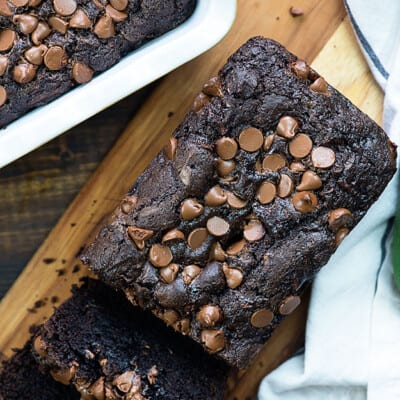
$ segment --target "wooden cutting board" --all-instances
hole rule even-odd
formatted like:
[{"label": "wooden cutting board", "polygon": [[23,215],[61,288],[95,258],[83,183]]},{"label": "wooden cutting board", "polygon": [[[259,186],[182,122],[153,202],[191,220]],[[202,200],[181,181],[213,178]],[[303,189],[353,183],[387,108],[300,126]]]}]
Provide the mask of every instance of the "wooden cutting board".
[{"label": "wooden cutting board", "polygon": [[[122,134],[110,152],[59,221],[0,304],[0,351],[9,356],[13,347],[21,346],[28,337],[28,330],[31,325],[43,322],[51,313],[53,308],[68,296],[71,285],[88,273],[79,261],[79,253],[95,234],[108,214],[118,204],[119,199],[164,144],[189,109],[196,94],[209,77],[215,75],[228,56],[249,38],[256,35],[264,35],[278,40],[294,53],[312,63],[313,67],[371,117],[380,122],[382,111],[382,93],[376,85],[358,48],[341,0],[296,0],[295,5],[304,9],[304,16],[293,18],[288,11],[293,2],[286,0],[239,0],[237,18],[231,31],[219,45],[191,62],[181,67],[163,79]],[[301,307],[282,324],[249,369],[242,374],[229,399],[243,400],[253,398],[260,379],[290,356],[303,343],[307,303],[306,298]]]}]

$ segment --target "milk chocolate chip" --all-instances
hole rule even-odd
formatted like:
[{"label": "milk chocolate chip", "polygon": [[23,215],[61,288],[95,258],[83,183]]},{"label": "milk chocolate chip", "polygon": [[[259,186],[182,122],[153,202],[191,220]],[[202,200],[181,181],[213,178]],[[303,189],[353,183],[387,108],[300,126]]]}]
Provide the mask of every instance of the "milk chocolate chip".
[{"label": "milk chocolate chip", "polygon": [[53,30],[54,30],[62,34],[65,34],[67,31],[68,26],[68,22],[59,17],[53,16],[54,17],[50,17],[48,21]]},{"label": "milk chocolate chip", "polygon": [[315,168],[327,168],[331,167],[334,163],[336,158],[335,153],[334,151],[329,148],[321,146],[322,147],[317,147],[312,150],[311,155],[311,160]]},{"label": "milk chocolate chip", "polygon": [[229,231],[230,227],[229,223],[223,219],[217,216],[215,216],[207,220],[207,229],[211,235],[219,237],[224,235]]},{"label": "milk chocolate chip", "polygon": [[67,16],[72,15],[75,11],[77,7],[77,4],[75,0],[53,0],[53,6],[55,10],[59,15],[63,16]]},{"label": "milk chocolate chip", "polygon": [[185,267],[184,268],[182,274],[182,278],[185,284],[188,285],[200,274],[201,270],[201,269],[199,266],[195,265],[189,265]]},{"label": "milk chocolate chip", "polygon": [[299,296],[289,296],[280,304],[279,309],[280,314],[284,315],[288,315],[292,313],[300,304],[301,300]]},{"label": "milk chocolate chip", "polygon": [[301,133],[300,132],[289,144],[289,151],[293,157],[298,158],[303,158],[305,157],[311,152],[313,143],[309,136],[305,134]]},{"label": "milk chocolate chip", "polygon": [[246,151],[251,152],[257,151],[262,147],[264,138],[262,132],[258,129],[253,127],[249,127],[244,130],[240,133],[238,141],[241,148]]},{"label": "milk chocolate chip", "polygon": [[228,192],[227,195],[227,201],[230,207],[236,209],[241,209],[247,206],[247,201],[240,198],[234,194],[230,192]]},{"label": "milk chocolate chip", "polygon": [[5,51],[10,50],[13,46],[16,39],[16,34],[13,30],[9,29],[2,29],[0,32],[0,51]]},{"label": "milk chocolate chip", "polygon": [[239,254],[242,250],[246,243],[246,241],[245,240],[241,240],[237,242],[228,247],[227,251],[226,252],[228,255],[233,256]]},{"label": "milk chocolate chip", "polygon": [[335,239],[336,246],[338,246],[348,234],[349,233],[349,229],[345,228],[342,228],[338,230],[336,234]]},{"label": "milk chocolate chip", "polygon": [[298,124],[297,120],[292,117],[289,116],[285,116],[280,119],[277,127],[276,132],[278,135],[287,139],[291,139],[295,136],[297,128],[298,128]]},{"label": "milk chocolate chip", "polygon": [[208,236],[208,232],[206,228],[199,228],[195,229],[189,234],[188,239],[188,244],[190,248],[194,250],[200,247],[207,238]]},{"label": "milk chocolate chip", "polygon": [[133,226],[129,226],[126,231],[127,231],[128,236],[132,239],[137,247],[141,250],[145,247],[145,241],[151,237],[152,237],[154,232],[152,230],[144,229]]},{"label": "milk chocolate chip", "polygon": [[174,229],[168,231],[162,238],[162,243],[169,242],[167,241],[181,240],[185,240],[185,236],[183,232],[178,229],[174,228]]},{"label": "milk chocolate chip", "polygon": [[37,65],[41,65],[43,62],[44,56],[48,50],[47,46],[43,45],[35,46],[34,46],[25,51],[24,55],[27,60],[31,63]]},{"label": "milk chocolate chip", "polygon": [[239,286],[240,286],[243,280],[243,275],[242,271],[236,268],[233,268],[229,266],[225,262],[222,267],[226,279],[227,285],[229,288],[234,289]]},{"label": "milk chocolate chip", "polygon": [[225,345],[225,339],[224,334],[222,330],[203,330],[201,333],[201,340],[203,343],[206,349],[211,353],[216,353],[224,349]]},{"label": "milk chocolate chip", "polygon": [[38,18],[32,15],[26,14],[18,14],[13,17],[13,23],[16,24],[21,32],[22,33],[27,35],[33,32],[36,28],[38,24]]},{"label": "milk chocolate chip", "polygon": [[201,204],[195,199],[187,199],[182,203],[181,208],[181,212],[180,214],[182,219],[188,221],[192,220],[203,214],[204,210],[204,206]]},{"label": "milk chocolate chip", "polygon": [[294,186],[293,180],[287,175],[285,174],[281,174],[279,182],[277,192],[278,196],[282,198],[286,198],[287,197],[293,192]]},{"label": "milk chocolate chip", "polygon": [[45,53],[44,58],[44,63],[49,70],[55,71],[59,70],[63,68],[67,65],[68,61],[68,57],[65,51],[62,47],[58,46],[54,46],[50,48],[49,48],[47,52]]},{"label": "milk chocolate chip", "polygon": [[271,147],[275,138],[275,134],[270,134],[272,135],[267,136],[264,141],[263,147],[264,151],[268,151]]},{"label": "milk chocolate chip", "polygon": [[221,82],[219,77],[218,76],[216,77],[212,77],[209,81],[204,84],[202,91],[207,95],[213,97],[222,97],[223,95]]},{"label": "milk chocolate chip", "polygon": [[305,61],[299,59],[297,60],[291,64],[291,68],[294,73],[300,78],[304,80],[308,80],[306,79],[308,78],[310,69],[309,68]]},{"label": "milk chocolate chip", "polygon": [[136,196],[126,196],[121,202],[120,206],[121,210],[124,214],[129,214],[136,205],[138,201],[138,197]]},{"label": "milk chocolate chip", "polygon": [[265,234],[265,230],[263,225],[261,221],[255,220],[250,220],[249,222],[244,228],[243,236],[247,241],[252,242],[257,241],[263,238]]},{"label": "milk chocolate chip", "polygon": [[40,21],[37,26],[35,30],[32,32],[31,37],[32,42],[36,45],[39,45],[43,39],[45,39],[51,32],[51,30],[47,23]]},{"label": "milk chocolate chip", "polygon": [[212,245],[209,255],[210,260],[221,261],[219,262],[225,261],[226,257],[226,254],[221,245],[219,242],[217,242]]},{"label": "milk chocolate chip", "polygon": [[193,103],[193,108],[196,113],[200,111],[203,107],[210,103],[210,98],[202,92],[200,92],[196,97]]},{"label": "milk chocolate chip", "polygon": [[218,159],[217,164],[217,171],[218,175],[223,177],[229,175],[235,168],[235,162],[232,160],[226,160]]},{"label": "milk chocolate chip", "polygon": [[3,55],[0,55],[0,76],[3,76],[7,69],[9,60],[8,61],[8,57]]},{"label": "milk chocolate chip", "polygon": [[252,326],[256,328],[263,328],[269,325],[272,321],[274,317],[274,314],[269,310],[264,308],[256,311],[252,314],[250,321]]},{"label": "milk chocolate chip", "polygon": [[45,357],[47,354],[47,346],[45,342],[43,340],[41,335],[40,335],[35,338],[33,345],[35,352],[41,357]]},{"label": "milk chocolate chip", "polygon": [[105,394],[104,377],[102,377],[98,379],[89,387],[89,392],[94,396],[96,400],[105,400]]},{"label": "milk chocolate chip", "polygon": [[164,147],[164,153],[165,155],[168,159],[173,161],[175,158],[176,151],[178,142],[176,138],[174,137],[170,137],[166,145]]},{"label": "milk chocolate chip", "polygon": [[265,157],[262,164],[263,170],[276,171],[278,171],[286,166],[286,161],[284,157],[278,154],[270,154]]},{"label": "milk chocolate chip", "polygon": [[167,325],[172,326],[179,320],[179,315],[176,311],[172,310],[167,310],[163,313],[162,318],[164,322],[166,322]]},{"label": "milk chocolate chip", "polygon": [[229,160],[235,157],[236,153],[237,153],[238,147],[237,142],[232,138],[225,137],[217,140],[216,145],[216,149],[217,153],[221,159],[225,160]]},{"label": "milk chocolate chip", "polygon": [[125,10],[128,5],[128,0],[110,0],[110,4],[113,5],[111,6],[117,10],[121,11]]},{"label": "milk chocolate chip", "polygon": [[52,376],[54,380],[61,383],[65,385],[69,385],[75,376],[76,374],[77,369],[79,365],[77,362],[73,361],[70,367],[66,369],[62,370],[60,370],[50,371],[50,375]]},{"label": "milk chocolate chip", "polygon": [[301,183],[295,188],[299,191],[314,190],[320,189],[322,187],[322,183],[321,179],[315,172],[311,171],[306,171],[303,175],[301,181]]},{"label": "milk chocolate chip", "polygon": [[86,83],[92,80],[93,76],[93,71],[91,68],[84,64],[79,62],[75,62],[73,63],[72,72],[72,77],[77,83],[82,84]]},{"label": "milk chocolate chip", "polygon": [[218,306],[212,305],[205,305],[200,309],[196,316],[197,321],[204,327],[214,327],[222,318],[222,314],[221,310]]},{"label": "milk chocolate chip", "polygon": [[81,9],[77,9],[69,21],[69,25],[71,28],[82,29],[87,29],[91,27],[91,21],[85,12]]},{"label": "milk chocolate chip", "polygon": [[94,32],[99,38],[103,39],[107,39],[113,37],[115,34],[115,30],[113,21],[111,17],[107,14],[106,14],[99,18],[94,27]]},{"label": "milk chocolate chip", "polygon": [[5,103],[7,99],[7,93],[5,88],[1,85],[0,86],[0,107],[5,104]]},{"label": "milk chocolate chip", "polygon": [[152,264],[156,267],[165,267],[171,263],[173,257],[170,249],[166,246],[164,246],[160,244],[155,244],[150,248],[149,255],[149,259]]},{"label": "milk chocolate chip", "polygon": [[289,169],[294,172],[304,172],[306,169],[304,165],[299,161],[295,161],[290,164]]},{"label": "milk chocolate chip", "polygon": [[205,203],[207,206],[214,207],[219,206],[223,204],[227,201],[227,194],[224,189],[223,189],[219,186],[217,185],[213,187],[206,193],[205,198]]},{"label": "milk chocolate chip", "polygon": [[106,13],[107,14],[111,17],[113,21],[117,23],[120,22],[124,21],[128,16],[128,14],[124,12],[119,11],[113,8],[112,6],[108,5],[107,5],[105,9]]},{"label": "milk chocolate chip", "polygon": [[328,89],[327,91],[328,87],[327,82],[321,77],[319,77],[308,87],[312,90],[316,92],[321,93],[326,95],[329,94]]},{"label": "milk chocolate chip", "polygon": [[164,282],[169,284],[173,282],[176,278],[177,274],[179,270],[179,265],[177,264],[169,264],[168,266],[160,269],[160,275],[162,279]]},{"label": "milk chocolate chip", "polygon": [[348,209],[344,208],[337,208],[339,209],[332,210],[329,214],[328,220],[329,226],[330,229],[335,232],[344,227],[352,222],[352,215],[350,211]]},{"label": "milk chocolate chip", "polygon": [[13,77],[15,81],[21,84],[23,84],[31,82],[34,78],[36,73],[36,69],[34,65],[27,63],[22,63],[24,64],[20,64],[16,65],[13,71]]},{"label": "milk chocolate chip", "polygon": [[256,199],[262,204],[266,204],[271,203],[274,199],[276,195],[276,188],[274,184],[270,182],[263,182],[258,189],[256,196]]},{"label": "milk chocolate chip", "polygon": [[306,191],[302,191],[294,194],[292,198],[292,203],[296,210],[302,213],[309,213],[313,211],[317,208],[318,202],[317,197],[312,192]]},{"label": "milk chocolate chip", "polygon": [[134,383],[137,377],[135,372],[133,371],[127,371],[122,374],[116,377],[112,383],[113,383],[113,385],[117,387],[121,392],[126,393],[130,392]]},{"label": "milk chocolate chip", "polygon": [[9,17],[13,15],[13,11],[11,9],[7,1],[8,0],[0,0],[0,15],[7,17]]}]

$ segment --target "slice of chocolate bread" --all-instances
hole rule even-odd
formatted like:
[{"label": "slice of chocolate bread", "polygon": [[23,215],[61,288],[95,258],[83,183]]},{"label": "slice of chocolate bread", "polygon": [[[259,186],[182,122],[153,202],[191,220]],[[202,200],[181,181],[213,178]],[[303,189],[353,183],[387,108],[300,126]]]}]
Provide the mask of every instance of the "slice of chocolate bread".
[{"label": "slice of chocolate bread", "polygon": [[48,370],[55,380],[65,384],[72,384],[81,393],[82,399],[101,400],[110,399],[141,400],[222,400],[227,378],[227,368],[211,357],[198,345],[174,332],[153,316],[133,308],[123,295],[97,281],[90,280],[83,287],[73,289],[73,296],[58,308],[53,315],[38,332],[34,342],[34,351],[40,363]]},{"label": "slice of chocolate bread", "polygon": [[175,132],[169,143],[134,184],[96,240],[87,250],[83,259],[102,280],[124,291],[131,302],[151,311],[177,330],[199,342],[211,353],[215,353],[232,365],[245,367],[267,340],[278,323],[298,306],[303,288],[327,262],[341,241],[361,219],[383,190],[395,172],[396,149],[379,126],[327,83],[321,76],[274,41],[258,37],[250,40],[232,56],[216,77],[209,80],[195,100],[193,109]]},{"label": "slice of chocolate bread", "polygon": [[25,399],[40,400],[76,400],[80,399],[79,394],[73,389],[55,381],[48,375],[46,375],[39,371],[39,367],[34,358],[31,352],[32,341],[29,341],[23,348],[16,351],[13,357],[3,362],[0,368],[0,400],[21,400]]}]

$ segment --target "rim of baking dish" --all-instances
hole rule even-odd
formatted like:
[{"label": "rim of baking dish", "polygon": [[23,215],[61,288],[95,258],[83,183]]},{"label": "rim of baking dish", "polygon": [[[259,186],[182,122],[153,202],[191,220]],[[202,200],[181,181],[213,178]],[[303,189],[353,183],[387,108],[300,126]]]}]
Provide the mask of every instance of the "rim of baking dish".
[{"label": "rim of baking dish", "polygon": [[10,124],[5,128],[0,130],[0,168],[19,158],[108,107],[206,51],[217,43],[226,35],[233,23],[236,13],[236,0],[197,0],[197,6],[191,17],[176,28],[151,41],[124,57],[113,67],[97,76],[87,84],[77,87],[46,105],[31,111]]}]

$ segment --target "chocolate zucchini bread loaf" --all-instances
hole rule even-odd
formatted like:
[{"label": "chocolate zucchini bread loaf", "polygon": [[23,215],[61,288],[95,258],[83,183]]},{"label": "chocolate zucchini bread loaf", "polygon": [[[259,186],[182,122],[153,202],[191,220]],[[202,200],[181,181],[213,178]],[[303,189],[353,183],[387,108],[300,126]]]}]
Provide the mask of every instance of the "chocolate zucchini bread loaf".
[{"label": "chocolate zucchini bread loaf", "polygon": [[82,258],[102,280],[124,291],[131,302],[151,311],[177,330],[189,336],[232,365],[244,368],[267,340],[278,323],[299,305],[302,289],[328,260],[339,244],[364,215],[394,174],[396,150],[381,128],[332,87],[303,61],[298,59],[273,40],[257,37],[250,40],[231,57],[216,77],[210,79],[196,98],[193,107],[166,146],[134,184],[108,223]]},{"label": "chocolate zucchini bread loaf", "polygon": [[83,287],[73,289],[73,296],[56,310],[54,314],[40,329],[35,339],[33,348],[38,359],[56,380],[66,385],[71,384],[81,393],[82,399],[104,400],[113,399],[138,400],[222,400],[227,376],[227,368],[220,362],[211,357],[198,345],[172,331],[152,315],[133,308],[123,295],[97,281],[90,280]]},{"label": "chocolate zucchini bread loaf", "polygon": [[93,75],[109,68],[115,64],[125,55],[151,39],[161,35],[186,20],[194,10],[196,0],[29,0],[0,0],[0,127],[4,126],[30,110],[45,104],[63,94],[73,87],[91,80]]},{"label": "chocolate zucchini bread loaf", "polygon": [[0,368],[0,400],[21,400],[25,399],[40,400],[79,400],[80,396],[76,391],[55,381],[48,375],[46,375],[39,371],[39,367],[34,358],[31,352],[32,342],[30,341],[21,349],[16,351],[13,357],[8,360],[3,362]]}]

